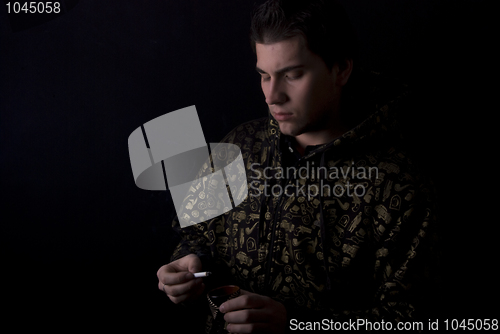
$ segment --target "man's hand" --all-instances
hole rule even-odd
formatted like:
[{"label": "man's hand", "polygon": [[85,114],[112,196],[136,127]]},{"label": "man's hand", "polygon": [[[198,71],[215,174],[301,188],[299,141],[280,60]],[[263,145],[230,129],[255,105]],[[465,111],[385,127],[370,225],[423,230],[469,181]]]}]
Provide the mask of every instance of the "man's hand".
[{"label": "man's hand", "polygon": [[203,293],[205,286],[202,278],[194,278],[193,273],[201,271],[202,267],[200,259],[195,254],[190,254],[186,256],[161,267],[157,273],[158,281],[158,288],[166,293],[172,302],[176,304],[195,299]]},{"label": "man's hand", "polygon": [[227,330],[232,333],[284,333],[287,323],[286,309],[284,305],[268,297],[241,290],[241,295],[238,297],[223,303],[220,307],[220,311],[225,313],[224,319],[228,323]]}]

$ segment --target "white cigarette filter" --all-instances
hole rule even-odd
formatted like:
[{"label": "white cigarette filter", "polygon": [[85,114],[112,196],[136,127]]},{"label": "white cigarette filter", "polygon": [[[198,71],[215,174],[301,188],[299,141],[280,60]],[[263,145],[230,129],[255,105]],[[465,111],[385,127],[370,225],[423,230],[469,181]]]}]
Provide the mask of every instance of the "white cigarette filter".
[{"label": "white cigarette filter", "polygon": [[195,273],[193,274],[195,278],[207,277],[211,275],[211,272],[197,272],[199,273]]}]

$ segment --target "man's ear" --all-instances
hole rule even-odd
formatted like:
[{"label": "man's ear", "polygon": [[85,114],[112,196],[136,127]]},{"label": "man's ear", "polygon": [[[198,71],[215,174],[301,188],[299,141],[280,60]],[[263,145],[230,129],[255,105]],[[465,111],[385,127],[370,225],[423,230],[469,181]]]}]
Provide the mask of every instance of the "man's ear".
[{"label": "man's ear", "polygon": [[353,66],[353,60],[348,58],[343,61],[345,62],[340,63],[338,67],[337,78],[337,85],[342,86],[343,86],[347,83],[350,76],[352,72]]}]

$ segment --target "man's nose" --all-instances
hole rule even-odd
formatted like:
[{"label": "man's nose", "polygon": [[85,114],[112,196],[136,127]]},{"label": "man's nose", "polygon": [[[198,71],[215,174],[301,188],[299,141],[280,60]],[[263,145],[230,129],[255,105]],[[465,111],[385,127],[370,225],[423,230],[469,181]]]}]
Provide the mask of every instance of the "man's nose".
[{"label": "man's nose", "polygon": [[281,86],[280,82],[278,80],[272,79],[271,80],[269,86],[268,84],[266,95],[265,93],[266,98],[265,100],[268,105],[281,104],[285,102],[287,98],[285,93]]}]

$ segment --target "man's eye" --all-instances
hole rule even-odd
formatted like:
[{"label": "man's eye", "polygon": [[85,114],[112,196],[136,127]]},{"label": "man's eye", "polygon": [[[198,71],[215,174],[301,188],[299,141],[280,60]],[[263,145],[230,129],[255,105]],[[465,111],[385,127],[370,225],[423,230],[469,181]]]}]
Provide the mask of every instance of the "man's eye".
[{"label": "man's eye", "polygon": [[261,77],[262,81],[269,81],[270,80],[270,76],[263,76]]},{"label": "man's eye", "polygon": [[302,77],[302,73],[294,73],[292,74],[287,74],[286,77],[288,80],[296,80],[301,78]]}]

